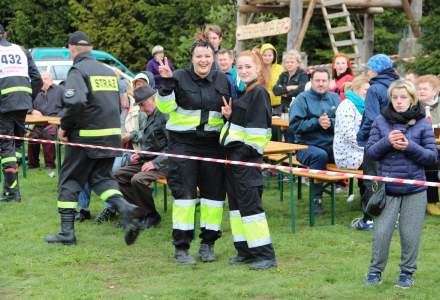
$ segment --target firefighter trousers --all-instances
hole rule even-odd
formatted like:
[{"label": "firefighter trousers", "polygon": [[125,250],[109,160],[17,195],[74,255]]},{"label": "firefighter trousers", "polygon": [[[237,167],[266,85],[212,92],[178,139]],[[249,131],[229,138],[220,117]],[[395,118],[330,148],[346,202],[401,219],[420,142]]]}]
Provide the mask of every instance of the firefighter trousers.
[{"label": "firefighter trousers", "polygon": [[[224,202],[226,194],[224,183],[224,164],[193,160],[174,158],[170,157],[167,178],[168,184],[172,192],[174,198],[173,207],[173,229],[172,234],[174,246],[178,249],[189,249],[192,239],[193,241],[195,225],[195,212],[197,196],[197,189],[199,189],[200,195],[200,222],[201,234],[200,232],[201,243],[206,244],[213,245],[217,239],[221,237],[221,224]],[[219,145],[193,145],[174,142],[170,141],[168,147],[170,153],[224,159],[224,149]]]},{"label": "firefighter trousers", "polygon": [[[262,205],[263,177],[260,168],[233,165],[226,165],[226,187],[228,198],[230,213],[230,221],[234,244],[239,256],[247,258],[254,258],[258,260],[266,260],[275,259],[275,253],[272,244],[265,213]],[[249,146],[245,145],[242,145],[231,148],[227,148],[226,153],[227,159],[232,160],[259,163],[263,162],[262,156]]]}]

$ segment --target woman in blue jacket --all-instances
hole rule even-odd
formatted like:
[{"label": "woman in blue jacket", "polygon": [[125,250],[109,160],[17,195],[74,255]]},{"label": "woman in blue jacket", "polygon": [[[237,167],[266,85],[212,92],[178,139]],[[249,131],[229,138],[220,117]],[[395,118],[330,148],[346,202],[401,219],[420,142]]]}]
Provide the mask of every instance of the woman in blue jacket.
[{"label": "woman in blue jacket", "polygon": [[[391,84],[388,91],[390,102],[382,111],[380,116],[374,121],[366,149],[367,155],[379,162],[379,176],[418,180],[425,180],[425,173],[424,168],[435,163],[437,159],[437,152],[434,135],[431,125],[425,118],[424,110],[418,99],[416,89],[411,82],[404,80],[398,80]],[[388,259],[389,249],[396,222],[398,219],[401,244],[401,269],[399,278],[395,283],[396,287],[408,288],[413,285],[412,275],[415,271],[420,237],[422,229],[426,206],[426,186],[421,186],[392,183],[386,183],[386,204],[381,214],[374,221],[375,223],[371,262],[365,284],[372,285],[381,284],[381,274],[384,270]]]}]

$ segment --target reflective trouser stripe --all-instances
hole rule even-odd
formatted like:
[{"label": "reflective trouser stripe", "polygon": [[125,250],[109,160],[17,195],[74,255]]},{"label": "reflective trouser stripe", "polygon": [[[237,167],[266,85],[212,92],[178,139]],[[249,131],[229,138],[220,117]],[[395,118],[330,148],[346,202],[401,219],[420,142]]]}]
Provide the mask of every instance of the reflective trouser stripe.
[{"label": "reflective trouser stripe", "polygon": [[0,94],[3,95],[15,92],[26,92],[32,94],[32,89],[28,87],[22,86],[15,86],[17,87],[12,87],[0,90]]},{"label": "reflective trouser stripe", "polygon": [[115,135],[120,135],[121,133],[121,128],[107,128],[105,129],[93,129],[87,130],[89,129],[83,129],[79,131],[79,136],[84,137],[99,137]]},{"label": "reflective trouser stripe", "polygon": [[196,199],[184,200],[175,199],[173,203],[173,210],[172,215],[173,229],[184,230],[194,230],[194,218]]},{"label": "reflective trouser stripe", "polygon": [[174,90],[171,94],[164,96],[163,96],[158,93],[157,92],[156,98],[156,102],[158,110],[163,113],[169,113],[173,111],[177,108],[177,105],[175,101],[175,97]]},{"label": "reflective trouser stripe", "polygon": [[210,230],[218,231],[221,230],[221,225],[223,210],[224,201],[218,201],[201,198],[200,201],[200,227]]},{"label": "reflective trouser stripe", "polygon": [[245,235],[249,248],[253,248],[266,245],[271,244],[271,240],[268,226],[266,218],[265,213],[260,213],[260,214],[242,217],[244,228]]},{"label": "reflective trouser stripe", "polygon": [[17,180],[14,180],[10,187],[8,188],[13,189],[17,186]]},{"label": "reflective trouser stripe", "polygon": [[233,239],[234,242],[241,242],[246,241],[246,239],[243,224],[239,210],[232,210],[234,211],[230,211],[230,222]]},{"label": "reflective trouser stripe", "polygon": [[17,159],[21,159],[22,157],[22,153],[20,152],[15,152],[16,157]]},{"label": "reflective trouser stripe", "polygon": [[15,163],[17,162],[17,158],[15,157],[6,157],[2,159],[1,160],[1,164],[5,164],[11,162],[15,162]]},{"label": "reflective trouser stripe", "polygon": [[76,209],[77,207],[77,202],[68,202],[58,201],[57,204],[58,208],[71,208]]},{"label": "reflective trouser stripe", "polygon": [[113,189],[109,189],[105,191],[100,195],[100,198],[104,201],[105,201],[111,197],[115,195],[119,195],[122,196],[122,194],[119,190]]}]

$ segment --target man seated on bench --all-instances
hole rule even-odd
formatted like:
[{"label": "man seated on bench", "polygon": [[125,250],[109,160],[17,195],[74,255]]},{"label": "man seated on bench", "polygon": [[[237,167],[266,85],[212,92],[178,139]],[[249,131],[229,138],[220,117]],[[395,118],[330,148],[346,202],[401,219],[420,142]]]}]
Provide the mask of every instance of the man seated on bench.
[{"label": "man seated on bench", "polygon": [[[309,146],[307,150],[298,151],[296,155],[297,160],[303,164],[313,169],[326,170],[326,164],[334,161],[332,147],[334,134],[335,114],[337,107],[340,102],[339,98],[337,94],[329,91],[329,74],[327,70],[322,68],[318,68],[313,71],[311,77],[311,89],[298,95],[295,101],[290,108],[289,117],[290,123],[286,133],[286,142],[305,144]],[[322,196],[323,190],[322,183],[315,183],[312,187],[313,194],[312,196],[315,214],[319,215],[323,214],[322,201]]]},{"label": "man seated on bench", "polygon": [[[150,184],[158,179],[165,177],[165,170],[166,156],[154,156],[142,154],[133,154],[129,165],[121,168],[114,173],[114,175],[119,184],[120,190],[127,201],[143,209],[144,215],[140,223],[142,230],[160,224],[161,218],[155,207]],[[167,120],[166,116],[156,109],[155,95],[156,91],[147,85],[139,87],[134,90],[134,94],[135,104],[140,106],[140,111],[146,113],[147,117],[145,121],[140,127],[139,134],[135,139],[140,145],[142,150],[146,151],[159,152],[164,151],[167,146],[167,136],[165,127]]]}]

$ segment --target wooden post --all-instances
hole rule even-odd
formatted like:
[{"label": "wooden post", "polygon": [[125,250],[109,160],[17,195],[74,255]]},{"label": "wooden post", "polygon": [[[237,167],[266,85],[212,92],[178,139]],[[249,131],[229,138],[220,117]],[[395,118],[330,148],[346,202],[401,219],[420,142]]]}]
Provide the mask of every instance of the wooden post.
[{"label": "wooden post", "polygon": [[[242,13],[241,13],[239,9],[237,9],[237,27],[241,25],[246,25],[246,14]],[[236,53],[237,54],[244,50],[244,41],[240,41],[237,39],[236,38],[236,43],[234,49]],[[238,7],[245,4],[245,1],[243,0],[238,0]]]},{"label": "wooden post", "polygon": [[290,0],[290,11],[289,15],[291,20],[291,28],[288,34],[287,41],[287,50],[289,50],[295,48],[295,42],[298,38],[298,36],[302,22],[303,12],[303,0]]},{"label": "wooden post", "polygon": [[[416,20],[415,16],[414,16],[412,8],[410,5],[408,0],[402,0],[402,6],[405,13],[409,22],[410,28],[412,32],[413,36],[418,38],[421,34],[420,29],[417,24],[418,20]],[[420,7],[422,6],[421,1],[411,1],[414,2],[420,2]],[[418,7],[415,5],[414,3],[414,7]]]},{"label": "wooden post", "polygon": [[301,47],[311,19],[314,12],[315,5],[317,0],[311,0],[309,3],[308,7],[304,20],[297,38],[295,42],[294,49],[300,51]]},{"label": "wooden post", "polygon": [[372,56],[373,55],[374,43],[374,15],[372,14],[364,14],[364,33],[363,31],[364,39],[364,50],[361,56],[362,62],[367,62],[368,58]]}]

